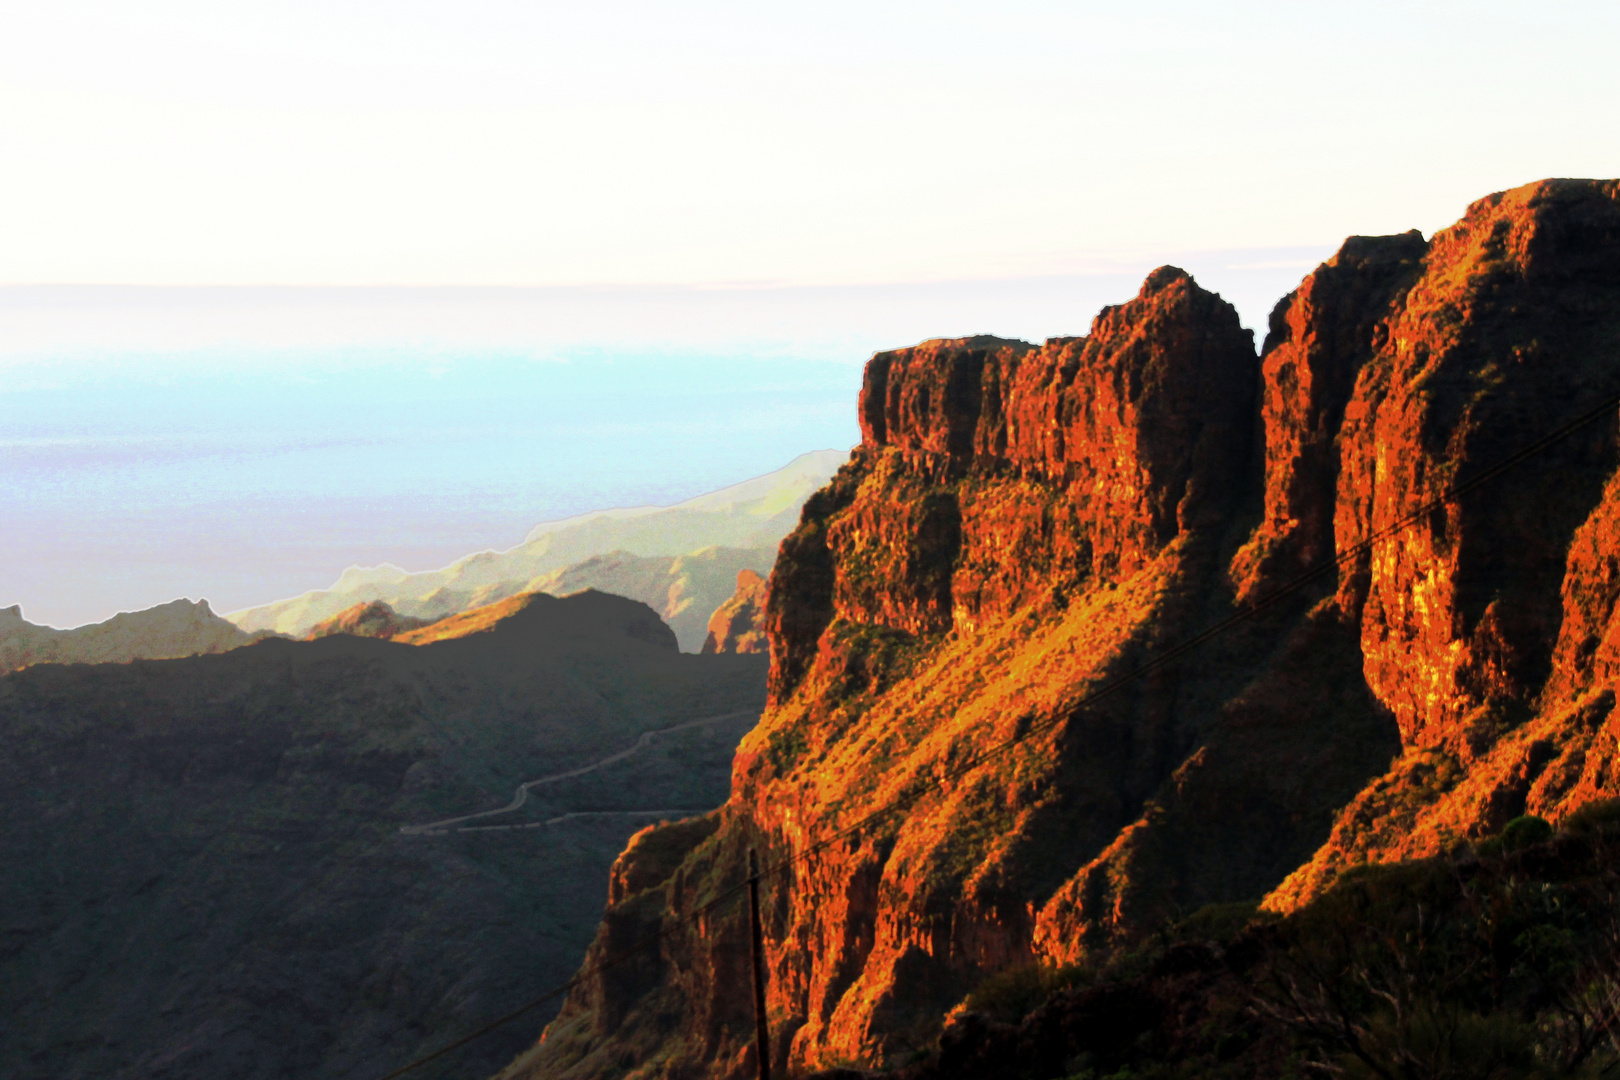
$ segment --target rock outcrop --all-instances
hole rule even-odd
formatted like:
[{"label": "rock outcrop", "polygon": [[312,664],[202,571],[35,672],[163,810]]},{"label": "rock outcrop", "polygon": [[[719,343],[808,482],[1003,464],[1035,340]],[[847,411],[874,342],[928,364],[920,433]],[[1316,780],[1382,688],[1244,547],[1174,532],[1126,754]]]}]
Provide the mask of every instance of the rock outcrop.
[{"label": "rock outcrop", "polygon": [[707,636],[701,651],[705,653],[761,653],[769,650],[764,624],[767,594],[766,580],[756,573],[746,569],[738,572],[735,593],[714,612],[709,619]]},{"label": "rock outcrop", "polygon": [[[1033,345],[987,337],[932,342],[872,358],[858,406],[864,441],[787,536],[769,583],[770,710],[737,752],[731,801],[702,825],[655,830],[622,856],[592,961],[660,932],[657,953],[585,978],[543,1041],[506,1076],[744,1076],[753,1071],[745,915],[734,902],[707,906],[741,881],[749,847],[782,869],[770,879],[766,929],[772,1057],[786,1069],[892,1064],[931,1044],[943,1014],[986,975],[1020,963],[1097,960],[1204,904],[1262,897],[1283,911],[1312,896],[1348,865],[1443,852],[1529,808],[1555,818],[1596,794],[1615,794],[1612,676],[1620,666],[1617,417],[1584,426],[1525,463],[1368,545],[1436,497],[1620,392],[1620,182],[1548,181],[1483,199],[1442,234],[1353,238],[1277,307],[1260,357],[1230,306],[1172,267],[1153,272],[1135,299],[1099,314],[1088,336]],[[1237,611],[1249,616],[1183,655],[1173,648]],[[1318,582],[1275,593],[1309,570],[1328,570]]]},{"label": "rock outcrop", "polygon": [[[1452,503],[1343,568],[1335,603],[1358,616],[1365,683],[1394,714],[1402,734],[1403,755],[1345,811],[1328,843],[1266,901],[1280,911],[1297,907],[1348,865],[1433,854],[1492,831],[1527,810],[1555,820],[1598,793],[1615,794],[1603,738],[1613,702],[1612,672],[1598,659],[1612,606],[1608,582],[1620,539],[1614,530],[1616,423],[1607,416],[1538,455],[1535,461]],[[1434,236],[1422,275],[1386,316],[1386,341],[1367,355],[1341,431],[1334,528],[1342,550],[1404,515],[1467,473],[1541,437],[1587,407],[1620,391],[1620,182],[1549,181],[1479,200],[1459,224]]]},{"label": "rock outcrop", "polygon": [[1333,518],[1339,462],[1335,444],[1358,375],[1372,353],[1387,344],[1389,311],[1421,272],[1428,244],[1416,230],[1393,237],[1353,237],[1274,310],[1264,348],[1260,403],[1266,460],[1264,519],[1233,567],[1243,597],[1252,597],[1333,553]]}]

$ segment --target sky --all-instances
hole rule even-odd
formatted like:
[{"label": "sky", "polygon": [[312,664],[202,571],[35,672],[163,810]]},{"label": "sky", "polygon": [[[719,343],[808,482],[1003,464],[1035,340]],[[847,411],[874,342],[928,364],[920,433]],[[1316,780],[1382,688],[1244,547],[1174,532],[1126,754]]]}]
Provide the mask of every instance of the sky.
[{"label": "sky", "polygon": [[1616,174],[1620,5],[1582,2],[949,2],[687,3],[377,0],[256,2],[7,2],[0,42],[1,282],[371,285],[860,284],[1059,275],[1161,253],[1334,244],[1346,234],[1441,228],[1477,196],[1548,175]]},{"label": "sky", "polygon": [[1032,339],[1083,332],[1100,306],[1129,298],[1152,267],[1172,261],[1230,299],[1260,336],[1271,306],[1348,235],[1446,227],[1477,197],[1549,175],[1620,176],[1620,5],[1591,3],[775,3],[233,2],[0,3],[0,390],[0,605],[21,602],[29,619],[67,626],[188,595],[227,610],[330,584],[351,562],[427,569],[479,548],[511,546],[536,522],[608,506],[677,501],[779,467],[796,453],[853,443],[860,367],[872,350],[984,331]]}]

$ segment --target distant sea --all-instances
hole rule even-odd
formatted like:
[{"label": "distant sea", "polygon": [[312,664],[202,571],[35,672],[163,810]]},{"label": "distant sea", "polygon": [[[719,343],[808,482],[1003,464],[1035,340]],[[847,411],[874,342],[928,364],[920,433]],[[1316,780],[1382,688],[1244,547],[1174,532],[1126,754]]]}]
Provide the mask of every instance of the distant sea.
[{"label": "distant sea", "polygon": [[[983,331],[1032,339],[1085,332],[1100,305],[1130,298],[1148,266],[1103,273],[1011,281],[833,288],[341,289],[18,286],[0,288],[0,606],[20,603],[28,620],[66,628],[178,598],[207,599],[220,614],[330,585],[347,566],[390,562],[410,570],[434,569],[475,550],[513,547],[534,524],[601,508],[674,503],[776,469],[803,453],[857,442],[856,403],[863,363],[873,350]],[[1237,303],[1246,323],[1261,332],[1271,307],[1329,248],[1213,253],[1180,262]]]},{"label": "distant sea", "polygon": [[181,374],[158,363],[90,366],[61,383],[0,391],[0,537],[0,606],[20,602],[29,621],[70,626],[185,595],[206,597],[218,613],[328,585],[346,565],[391,562],[413,569],[437,567],[474,550],[511,547],[536,523],[610,506],[664,505],[773,470],[805,450],[854,445],[859,365],[814,361],[771,363],[739,356],[602,355],[543,361],[502,355],[395,354],[386,357],[306,354],[279,357],[191,356]]}]

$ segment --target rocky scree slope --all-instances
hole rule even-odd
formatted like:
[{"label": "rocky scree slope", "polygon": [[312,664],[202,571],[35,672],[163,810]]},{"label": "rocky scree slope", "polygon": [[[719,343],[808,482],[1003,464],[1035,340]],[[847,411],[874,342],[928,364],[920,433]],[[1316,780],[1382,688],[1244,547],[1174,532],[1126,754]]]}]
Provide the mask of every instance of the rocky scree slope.
[{"label": "rocky scree slope", "polygon": [[[1615,602],[1620,596],[1615,420],[1600,421],[1345,565],[1331,578],[1091,706],[1086,694],[1379,529],[1620,389],[1620,182],[1557,180],[1490,196],[1436,236],[1355,237],[1278,306],[1259,357],[1231,307],[1173,267],[1153,272],[1135,299],[1100,313],[1087,337],[1028,344],[991,338],[936,341],[872,358],[859,404],[864,441],[784,541],[769,586],[770,710],[738,750],[730,802],[707,818],[644,832],[620,858],[593,959],[665,930],[658,952],[586,978],[540,1043],[503,1076],[746,1076],[754,1071],[746,914],[734,904],[684,920],[742,877],[748,847],[790,868],[769,881],[766,936],[772,1057],[779,1068],[894,1065],[934,1045],[943,1014],[989,974],[1020,964],[1101,960],[1204,904],[1249,899],[1285,912],[1319,894],[1346,867],[1446,851],[1530,809],[1556,820],[1597,793],[1614,793]],[[819,847],[872,811],[924,791],[914,805]],[[977,754],[1028,732],[1013,750],[973,764]]]},{"label": "rocky scree slope", "polygon": [[[643,604],[590,591],[566,598],[514,597],[482,621],[467,612],[433,641],[413,645],[338,634],[309,642],[271,640],[216,656],[102,665],[36,665],[0,681],[0,1014],[8,1017],[0,1073],[17,1079],[295,1077],[373,1079],[533,997],[536,985],[565,981],[590,940],[612,859],[647,816],[582,817],[548,827],[427,837],[401,836],[400,827],[503,806],[521,781],[586,765],[635,745],[642,733],[720,714],[737,717],[666,736],[621,764],[534,792],[527,807],[500,822],[542,821],[572,811],[713,807],[726,798],[733,748],[764,699],[764,657],[681,655],[670,630]],[[536,1036],[541,1014],[421,1071],[427,1077],[491,1073]]]}]

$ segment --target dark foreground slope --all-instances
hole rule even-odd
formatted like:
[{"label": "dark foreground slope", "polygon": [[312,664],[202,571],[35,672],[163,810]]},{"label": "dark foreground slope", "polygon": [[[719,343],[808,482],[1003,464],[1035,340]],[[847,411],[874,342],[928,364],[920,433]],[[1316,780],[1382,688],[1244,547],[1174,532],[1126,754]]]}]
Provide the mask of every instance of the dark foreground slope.
[{"label": "dark foreground slope", "polygon": [[[573,810],[703,809],[725,799],[731,751],[764,700],[762,657],[680,655],[670,630],[644,605],[597,592],[560,599],[542,595],[505,601],[497,618],[467,621],[464,635],[418,646],[338,635],[311,642],[269,641],[218,656],[100,666],[38,666],[0,679],[0,1015],[6,1016],[0,1075],[21,1078],[374,1078],[569,976],[591,936],[614,853],[656,814],[583,817],[534,828],[404,837],[400,828],[505,805],[520,782],[587,764],[633,745],[642,733],[713,715],[725,719],[672,734],[603,771],[536,790],[520,813],[468,824],[537,823]],[[422,1076],[491,1072],[539,1030],[543,1012]]]},{"label": "dark foreground slope", "polygon": [[[1477,201],[1458,224],[1433,236],[1355,237],[1279,305],[1259,356],[1230,306],[1172,267],[1154,272],[1135,299],[1099,314],[1088,336],[1033,345],[990,338],[938,341],[872,358],[860,400],[863,443],[784,542],[770,582],[771,706],[737,753],[731,801],[705,823],[654,831],[625,852],[592,957],[604,957],[656,929],[666,933],[655,956],[585,979],[541,1044],[508,1071],[512,1077],[743,1077],[755,1069],[745,908],[705,906],[741,881],[749,847],[784,870],[770,879],[765,936],[772,1057],[779,1069],[899,1065],[935,1045],[945,1014],[996,972],[1036,963],[1101,965],[1206,904],[1264,899],[1273,914],[1300,909],[1355,866],[1453,853],[1528,810],[1556,822],[1595,797],[1620,792],[1614,684],[1620,677],[1620,483],[1614,410],[1490,484],[1375,540],[1444,491],[1620,392],[1620,182],[1546,181]],[[1087,698],[1313,567],[1323,578],[1093,705]]]}]

